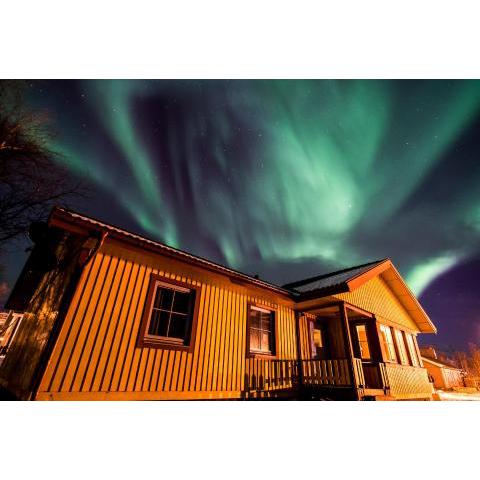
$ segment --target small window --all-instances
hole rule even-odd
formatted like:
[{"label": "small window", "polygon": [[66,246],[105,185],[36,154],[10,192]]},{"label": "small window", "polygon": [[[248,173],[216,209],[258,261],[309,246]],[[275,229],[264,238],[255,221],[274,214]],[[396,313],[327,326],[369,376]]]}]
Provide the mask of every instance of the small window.
[{"label": "small window", "polygon": [[381,339],[383,344],[386,357],[386,361],[391,362],[397,362],[397,358],[393,339],[391,329],[388,325],[380,325],[381,335]]},{"label": "small window", "polygon": [[249,324],[250,346],[250,352],[255,353],[268,354],[275,355],[274,330],[274,312],[255,306],[250,306],[249,313]]},{"label": "small window", "polygon": [[395,337],[399,356],[400,362],[400,363],[404,365],[408,365],[408,359],[407,352],[403,335],[403,332],[395,329]]},{"label": "small window", "polygon": [[196,290],[185,287],[181,285],[165,282],[160,280],[154,279],[151,285],[149,295],[150,303],[147,307],[147,322],[144,333],[144,340],[148,343],[184,346],[189,347],[192,329]]}]

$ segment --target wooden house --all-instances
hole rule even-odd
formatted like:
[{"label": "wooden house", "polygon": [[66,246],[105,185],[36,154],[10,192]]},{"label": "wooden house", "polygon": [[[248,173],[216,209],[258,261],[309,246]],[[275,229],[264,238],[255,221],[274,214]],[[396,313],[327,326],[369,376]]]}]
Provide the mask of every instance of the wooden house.
[{"label": "wooden house", "polygon": [[451,363],[437,357],[437,353],[433,347],[428,347],[426,348],[421,348],[422,359],[425,367],[433,382],[435,388],[442,390],[450,390],[459,387],[464,387],[464,371]]},{"label": "wooden house", "polygon": [[383,260],[312,278],[281,287],[68,210],[55,208],[46,223],[32,226],[30,235],[35,245],[7,303],[8,308],[25,314],[0,370],[0,388],[19,399],[64,400],[249,399],[253,398],[344,399],[431,399],[432,389],[417,346],[416,334],[436,332],[434,326],[389,259]]}]

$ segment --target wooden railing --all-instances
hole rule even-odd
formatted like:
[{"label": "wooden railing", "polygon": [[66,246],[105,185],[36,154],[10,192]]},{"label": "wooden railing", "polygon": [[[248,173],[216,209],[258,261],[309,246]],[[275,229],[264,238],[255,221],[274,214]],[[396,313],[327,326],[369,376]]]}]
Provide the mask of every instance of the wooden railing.
[{"label": "wooden railing", "polygon": [[300,375],[298,361],[294,360],[267,360],[256,358],[250,358],[246,360],[245,373],[245,389],[247,392],[258,391],[266,392],[275,390],[292,389],[296,388],[299,384]]},{"label": "wooden railing", "polygon": [[352,386],[351,376],[347,359],[317,360],[269,360],[258,358],[251,358],[246,360],[245,375],[244,379],[246,392],[267,392],[288,389],[296,389],[302,385],[310,387],[315,386],[336,386],[341,387]]},{"label": "wooden railing", "polygon": [[331,360],[302,360],[300,361],[302,368],[302,381],[304,385],[313,386],[317,385],[338,386],[348,386],[352,385],[348,361],[347,359],[333,359]]},{"label": "wooden railing", "polygon": [[389,382],[387,373],[386,368],[384,363],[372,362],[373,363],[363,362],[363,369],[365,381],[365,388],[376,389],[381,389],[385,390],[389,388]]},{"label": "wooden railing", "polygon": [[355,386],[358,388],[364,388],[365,386],[365,380],[362,362],[361,359],[355,358],[354,357],[353,362],[355,378]]}]

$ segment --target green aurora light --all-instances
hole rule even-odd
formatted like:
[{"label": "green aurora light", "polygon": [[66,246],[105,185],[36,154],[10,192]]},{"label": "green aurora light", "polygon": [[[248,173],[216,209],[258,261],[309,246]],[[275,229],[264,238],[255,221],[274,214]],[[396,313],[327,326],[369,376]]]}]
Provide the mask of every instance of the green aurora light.
[{"label": "green aurora light", "polygon": [[[411,288],[418,294],[438,275],[477,251],[480,233],[478,188],[457,189],[455,201],[463,207],[455,210],[446,199],[441,218],[438,211],[426,213],[435,216],[431,223],[420,220],[423,211],[405,210],[410,198],[428,183],[429,175],[441,166],[442,158],[480,111],[480,81],[433,81],[411,82],[379,81],[85,81],[87,103],[102,128],[97,134],[108,137],[115,150],[115,158],[105,158],[96,141],[81,143],[64,134],[57,146],[67,167],[101,187],[120,203],[143,231],[170,244],[208,257],[214,243],[217,259],[235,268],[253,269],[255,264],[309,265],[340,268],[387,256],[398,262]],[[156,128],[156,113],[149,103],[158,98],[171,110],[159,111],[160,127]],[[438,241],[421,241],[423,224]],[[453,231],[468,229],[468,235],[456,238]],[[440,230],[439,221],[451,225],[451,232]],[[129,179],[119,190],[120,175]],[[297,279],[292,275],[284,280]]]}]

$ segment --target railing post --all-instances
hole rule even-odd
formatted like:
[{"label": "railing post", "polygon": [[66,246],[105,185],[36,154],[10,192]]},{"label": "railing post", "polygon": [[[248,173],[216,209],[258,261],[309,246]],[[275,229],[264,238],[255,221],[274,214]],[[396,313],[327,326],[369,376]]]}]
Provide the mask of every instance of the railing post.
[{"label": "railing post", "polygon": [[301,389],[303,382],[303,369],[301,352],[300,333],[299,335],[300,329],[301,312],[296,311],[295,314],[296,320],[295,325],[295,329],[297,348],[297,358],[296,362],[298,370],[298,382]]}]

